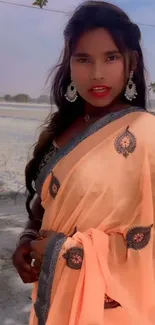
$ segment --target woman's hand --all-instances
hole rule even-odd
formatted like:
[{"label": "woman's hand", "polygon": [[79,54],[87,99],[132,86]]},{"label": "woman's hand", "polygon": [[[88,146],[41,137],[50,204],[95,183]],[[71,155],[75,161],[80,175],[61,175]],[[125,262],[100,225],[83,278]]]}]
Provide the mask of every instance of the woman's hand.
[{"label": "woman's hand", "polygon": [[24,283],[33,283],[37,281],[39,276],[40,270],[35,264],[34,268],[31,264],[32,262],[32,258],[31,255],[32,249],[31,245],[32,239],[29,239],[31,238],[24,236],[20,241],[12,257],[13,263],[19,275]]},{"label": "woman's hand", "polygon": [[[47,231],[41,230],[40,233],[40,238],[35,240],[31,241],[31,244],[30,242],[32,252],[31,253],[31,257],[33,260],[33,265],[36,269],[41,268],[41,266],[45,252],[49,243],[52,238],[53,237],[58,233],[54,231]],[[71,235],[69,236],[71,237],[76,233],[77,229],[76,226],[75,228]]]},{"label": "woman's hand", "polygon": [[33,265],[38,268],[40,267],[45,253],[47,247],[52,237],[54,237],[57,233],[54,231],[46,231],[42,230],[41,232],[40,230],[40,239],[34,240],[30,242],[32,252],[31,253],[31,257],[35,260]]}]

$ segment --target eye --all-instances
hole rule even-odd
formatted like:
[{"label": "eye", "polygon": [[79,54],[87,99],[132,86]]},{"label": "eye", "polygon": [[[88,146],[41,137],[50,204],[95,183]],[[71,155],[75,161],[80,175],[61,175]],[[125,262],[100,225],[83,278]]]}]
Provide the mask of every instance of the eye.
[{"label": "eye", "polygon": [[118,59],[118,56],[116,55],[111,55],[109,56],[107,61],[114,61]]},{"label": "eye", "polygon": [[88,58],[79,58],[78,57],[77,62],[82,63],[89,63],[90,62]]}]

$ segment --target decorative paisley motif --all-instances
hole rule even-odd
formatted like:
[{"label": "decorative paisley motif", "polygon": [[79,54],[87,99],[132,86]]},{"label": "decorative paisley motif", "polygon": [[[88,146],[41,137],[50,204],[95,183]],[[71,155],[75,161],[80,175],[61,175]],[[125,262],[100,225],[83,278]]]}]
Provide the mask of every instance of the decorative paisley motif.
[{"label": "decorative paisley motif", "polygon": [[82,248],[74,247],[69,249],[68,250],[63,256],[66,260],[66,262],[67,266],[73,269],[81,269],[84,255],[84,252]]},{"label": "decorative paisley motif", "polygon": [[126,159],[129,155],[129,154],[133,153],[136,148],[136,139],[134,135],[129,131],[129,125],[123,133],[123,134],[117,137],[114,144],[115,148],[118,153],[123,155]]},{"label": "decorative paisley motif", "polygon": [[105,309],[110,309],[120,307],[120,304],[116,301],[112,299],[106,294],[105,293],[104,308]]},{"label": "decorative paisley motif", "polygon": [[136,227],[129,230],[127,234],[125,239],[127,244],[127,248],[130,248],[136,250],[140,250],[146,247],[148,244],[150,240],[151,236],[151,228],[154,226],[152,225],[148,227]]},{"label": "decorative paisley motif", "polygon": [[53,174],[52,172],[52,177],[51,182],[49,188],[50,193],[53,199],[54,198],[55,198],[59,190],[60,186],[59,180],[53,175]]}]

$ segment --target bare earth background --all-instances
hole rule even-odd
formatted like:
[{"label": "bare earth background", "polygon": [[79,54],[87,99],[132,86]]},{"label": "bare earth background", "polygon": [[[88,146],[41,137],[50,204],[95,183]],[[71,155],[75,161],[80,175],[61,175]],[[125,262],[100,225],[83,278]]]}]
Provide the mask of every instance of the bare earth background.
[{"label": "bare earth background", "polygon": [[[24,169],[27,162],[31,146],[35,141],[39,132],[37,129],[42,123],[48,114],[50,108],[46,106],[39,106],[29,105],[28,107],[24,105],[8,105],[0,103],[0,325],[28,325],[28,320],[31,303],[31,285],[24,285],[16,273],[12,265],[11,257],[14,250],[19,233],[21,232],[27,219],[25,208],[24,187]],[[20,190],[20,194],[16,196],[16,192]]]},{"label": "bare earth background", "polygon": [[[28,325],[28,321],[31,302],[31,285],[24,285],[16,273],[12,265],[11,257],[15,247],[17,239],[25,224],[27,217],[24,205],[25,204],[24,195],[21,193],[24,193],[24,170],[31,147],[35,141],[38,133],[37,129],[42,122],[43,122],[49,111],[49,107],[36,107],[32,106],[28,107],[22,105],[14,106],[0,104],[0,325]],[[16,192],[20,190],[20,194],[16,196]]]}]

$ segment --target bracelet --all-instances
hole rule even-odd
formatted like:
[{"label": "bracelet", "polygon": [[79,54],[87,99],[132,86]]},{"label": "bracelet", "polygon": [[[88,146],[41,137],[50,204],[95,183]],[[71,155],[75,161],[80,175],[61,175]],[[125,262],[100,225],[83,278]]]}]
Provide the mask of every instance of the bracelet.
[{"label": "bracelet", "polygon": [[29,229],[27,229],[23,231],[19,237],[19,242],[21,239],[22,238],[26,236],[30,236],[35,239],[39,238],[40,237],[39,232],[35,231],[37,230]]}]

